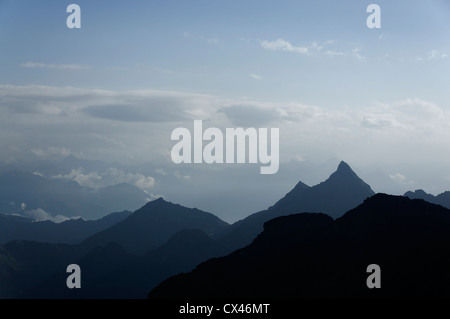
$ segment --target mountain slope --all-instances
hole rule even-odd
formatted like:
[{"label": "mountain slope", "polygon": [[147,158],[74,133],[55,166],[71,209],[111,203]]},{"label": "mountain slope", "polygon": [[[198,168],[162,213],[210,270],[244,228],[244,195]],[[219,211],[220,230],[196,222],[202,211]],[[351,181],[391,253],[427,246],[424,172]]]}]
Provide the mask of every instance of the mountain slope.
[{"label": "mountain slope", "polygon": [[[413,200],[400,196],[377,194],[335,221],[322,214],[300,214],[276,218],[266,223],[265,229],[252,244],[227,256],[203,263],[190,273],[173,276],[149,293],[150,298],[256,298],[450,298],[450,270],[450,210],[421,200]],[[365,269],[371,264],[378,264],[381,268],[381,289],[367,289],[366,282],[369,275]]]},{"label": "mountain slope", "polygon": [[24,291],[38,284],[58,271],[64,271],[68,265],[79,259],[83,253],[75,246],[60,244],[41,243],[26,241],[12,241],[0,247],[0,298],[15,298]]},{"label": "mountain slope", "polygon": [[168,202],[161,198],[148,203],[140,209],[136,211],[125,220],[107,229],[92,236],[84,241],[82,245],[90,247],[102,246],[114,241],[119,244],[126,250],[132,253],[140,255],[165,243],[172,236],[179,231],[186,229],[199,229],[205,232],[208,236],[215,237],[221,235],[229,225],[212,214],[195,209],[188,208]]},{"label": "mountain slope", "polygon": [[268,209],[251,215],[244,219],[233,224],[227,233],[221,240],[229,246],[234,249],[242,247],[250,243],[263,229],[263,223],[276,217],[297,213],[306,212],[321,212],[336,218],[363,202],[365,199],[375,194],[371,188],[354,173],[348,164],[341,162],[335,172],[325,181],[312,187],[300,182],[287,194],[274,205]]},{"label": "mountain slope", "polygon": [[100,219],[86,221],[82,219],[69,220],[61,223],[56,223],[49,221],[33,222],[32,219],[11,215],[6,215],[0,214],[0,245],[13,240],[22,240],[42,242],[56,243],[77,244],[94,234],[110,227],[128,217],[132,213],[128,211],[124,211],[110,214]]},{"label": "mountain slope", "polygon": [[178,273],[190,271],[198,264],[210,258],[226,255],[227,251],[225,247],[217,241],[209,237],[203,232],[199,230],[182,230],[169,239],[169,241],[160,247],[147,253],[139,258],[128,253],[115,243],[110,243],[103,247],[98,247],[77,262],[84,274],[82,280],[83,284],[82,289],[69,290],[63,284],[68,275],[62,271],[47,281],[26,292],[22,297],[29,298],[118,298],[144,298],[148,292],[149,287],[154,287],[163,280]]}]

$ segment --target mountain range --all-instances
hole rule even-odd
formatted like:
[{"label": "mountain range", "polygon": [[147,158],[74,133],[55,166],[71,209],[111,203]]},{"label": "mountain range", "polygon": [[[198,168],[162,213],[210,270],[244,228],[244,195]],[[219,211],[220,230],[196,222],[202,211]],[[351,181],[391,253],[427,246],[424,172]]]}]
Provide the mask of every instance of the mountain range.
[{"label": "mountain range", "polygon": [[123,221],[118,223],[103,231],[97,233],[85,240],[81,245],[91,247],[102,246],[114,241],[119,244],[126,250],[132,253],[140,255],[151,249],[155,249],[165,243],[171,236],[180,231],[186,229],[198,229],[203,231],[209,236],[213,238],[220,236],[229,225],[212,214],[195,209],[186,208],[180,205],[167,202],[162,197],[146,204]]},{"label": "mountain range", "polygon": [[[150,290],[149,298],[202,298],[237,297],[260,298],[383,297],[421,297],[435,288],[434,296],[445,296],[444,288],[447,276],[444,269],[449,258],[445,248],[449,243],[450,225],[447,208],[419,200],[374,193],[370,187],[355,174],[348,164],[341,162],[336,171],[323,182],[311,187],[300,181],[294,188],[272,206],[231,225],[208,212],[171,203],[161,198],[147,203],[132,213],[125,211],[108,215],[102,219],[88,221],[76,219],[57,224],[49,221],[39,222],[15,215],[0,215],[0,240],[7,242],[0,246],[0,298],[144,298]],[[367,291],[365,267],[371,263],[379,263],[383,272],[383,291],[375,290]],[[67,264],[79,264],[82,270],[82,289],[68,289],[65,284]],[[85,191],[78,183],[52,179],[52,189],[66,186]],[[47,180],[31,173],[33,182],[27,190],[36,189]],[[23,172],[1,173],[0,178],[14,175],[31,177]],[[53,195],[43,189],[34,197]],[[53,194],[57,200],[64,191]],[[408,282],[408,278],[418,278],[417,282]]]},{"label": "mountain range", "polygon": [[[276,218],[264,224],[264,230],[250,245],[227,256],[210,260],[199,265],[194,271],[169,278],[149,293],[149,299],[175,299],[188,297],[192,299],[225,298],[285,298],[289,299],[306,298],[449,298],[450,270],[450,209],[420,200],[412,200],[405,197],[377,194],[335,220],[326,215],[305,213]],[[365,283],[368,277],[367,266],[375,264],[381,267],[381,289],[369,289]]]},{"label": "mountain range", "polygon": [[435,196],[431,194],[426,193],[425,191],[420,189],[413,192],[411,191],[406,192],[404,195],[405,196],[412,199],[422,199],[427,201],[431,203],[438,204],[450,209],[450,191],[447,191],[442,193]]},{"label": "mountain range", "polygon": [[19,216],[0,214],[0,244],[4,244],[13,240],[22,240],[55,243],[77,244],[81,242],[96,233],[108,228],[113,225],[127,218],[132,213],[128,211],[123,211],[110,214],[100,219],[96,220],[71,219],[60,223],[56,223],[48,220],[35,222],[33,219]]},{"label": "mountain range", "polygon": [[297,213],[306,212],[321,212],[335,218],[340,216],[350,209],[362,203],[365,199],[374,195],[374,191],[363,181],[355,174],[348,164],[342,161],[335,172],[325,181],[312,187],[305,184],[300,181],[294,188],[275,204],[266,210],[253,214],[240,221],[233,224],[229,229],[226,235],[221,238],[230,248],[235,249],[242,247],[250,243],[263,229],[263,223],[276,217]]}]

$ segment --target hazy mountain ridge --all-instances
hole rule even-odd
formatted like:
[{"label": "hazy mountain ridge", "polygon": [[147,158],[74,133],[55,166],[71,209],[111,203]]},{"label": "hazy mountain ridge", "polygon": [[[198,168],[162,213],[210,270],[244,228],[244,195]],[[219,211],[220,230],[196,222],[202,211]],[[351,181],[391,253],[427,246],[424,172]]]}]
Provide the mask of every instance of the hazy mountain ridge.
[{"label": "hazy mountain ridge", "polygon": [[403,196],[405,196],[412,199],[422,199],[435,204],[441,205],[445,207],[450,209],[450,191],[447,191],[437,195],[437,196],[432,195],[427,193],[423,190],[420,189],[413,192],[411,191],[406,192]]},{"label": "hazy mountain ridge", "polygon": [[179,231],[186,229],[199,229],[205,232],[208,236],[215,237],[220,236],[230,224],[228,224],[212,214],[165,201],[162,197],[158,199],[148,203],[136,211],[125,220],[107,229],[92,236],[84,241],[82,245],[93,247],[107,244],[110,242],[117,242],[128,251],[137,254],[142,254],[163,244],[172,236]]},{"label": "hazy mountain ridge", "polygon": [[[372,238],[384,233],[394,241],[398,240],[391,230],[406,224],[415,230],[411,242],[418,245],[421,239],[436,235],[446,241],[443,229],[447,227],[447,210],[420,200],[412,201],[405,197],[391,197],[387,195],[374,195],[369,185],[362,181],[345,162],[341,162],[336,170],[327,180],[312,187],[300,182],[280,200],[266,210],[249,216],[231,226],[212,214],[196,209],[189,208],[160,199],[152,201],[103,230],[95,233],[78,245],[68,245],[14,241],[0,247],[0,293],[3,297],[42,298],[142,298],[151,289],[172,275],[193,270],[195,274],[211,267],[215,271],[205,270],[213,277],[202,283],[202,274],[199,278],[199,291],[188,291],[193,296],[202,296],[201,285],[206,284],[206,291],[214,292],[207,297],[225,296],[229,293],[252,297],[265,296],[268,286],[279,290],[278,296],[328,297],[337,294],[344,297],[353,296],[358,289],[353,281],[346,291],[340,291],[336,285],[344,284],[334,277],[339,269],[348,277],[364,278],[367,274],[359,268],[370,259],[365,252],[369,248],[384,262],[391,262],[377,246],[377,241]],[[68,290],[65,286],[65,267],[71,263],[79,263],[83,272],[83,289]],[[308,284],[303,289],[288,288],[282,291],[279,282],[295,282],[295,271],[300,269],[325,273],[323,280],[312,282],[315,273],[305,273],[298,285]],[[411,259],[412,250],[406,239],[389,246],[389,258],[404,256]],[[152,296],[172,296],[166,287],[180,278],[191,278],[189,274],[174,277],[161,285]],[[430,212],[439,211],[437,220],[431,220],[429,233],[420,228],[427,223],[415,218],[428,218]],[[334,214],[354,204],[343,216],[335,220],[320,211],[329,209]],[[5,216],[12,222],[25,225],[38,224],[17,216]],[[86,224],[80,220],[71,220],[58,225]],[[307,256],[315,264],[303,264],[299,256]],[[407,247],[403,255],[392,251],[393,247],[400,248]],[[231,286],[239,278],[249,286]],[[428,258],[427,250],[434,252],[429,246],[418,250]],[[219,295],[212,285],[224,285]],[[329,272],[328,265],[338,265],[336,272]],[[251,276],[255,268],[260,276],[267,271],[263,278]],[[349,271],[339,268],[348,262]],[[327,280],[337,283],[329,287]],[[237,259],[240,263],[237,267],[233,264]],[[52,225],[49,221],[40,225]],[[232,253],[235,248],[245,247]],[[393,296],[401,292],[390,292]],[[408,216],[410,209],[414,214]],[[320,292],[323,287],[327,292]]]},{"label": "hazy mountain ridge", "polygon": [[132,213],[127,210],[122,212],[112,213],[98,220],[92,220],[74,219],[65,221],[61,223],[55,223],[51,221],[45,221],[35,222],[31,219],[18,216],[0,214],[0,244],[4,244],[13,240],[21,240],[42,242],[72,244],[78,244],[90,236],[111,226],[127,218]]},{"label": "hazy mountain ridge", "polygon": [[113,211],[133,210],[138,208],[147,202],[148,195],[136,187],[125,183],[120,184],[98,189],[94,189],[80,186],[77,182],[71,180],[48,178],[27,172],[14,170],[5,172],[0,175],[0,212],[10,214],[14,213],[25,214],[30,214],[39,209],[54,216],[59,215],[63,215],[69,217],[82,217],[88,219],[93,219],[100,218]]},{"label": "hazy mountain ridge", "polygon": [[367,198],[375,194],[368,184],[361,180],[353,171],[348,164],[342,161],[335,172],[331,174],[327,180],[312,187],[310,187],[300,181],[294,188],[275,204],[266,210],[250,215],[244,219],[233,224],[226,235],[221,239],[235,250],[248,244],[262,231],[264,222],[277,217],[295,213],[308,212],[319,212],[327,214],[335,218],[340,216],[350,209],[360,204]]}]

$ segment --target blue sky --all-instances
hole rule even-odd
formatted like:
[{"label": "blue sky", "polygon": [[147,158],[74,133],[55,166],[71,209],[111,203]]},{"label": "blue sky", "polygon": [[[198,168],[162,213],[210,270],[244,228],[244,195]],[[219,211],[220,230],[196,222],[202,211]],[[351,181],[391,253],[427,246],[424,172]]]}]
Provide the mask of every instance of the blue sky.
[{"label": "blue sky", "polygon": [[[342,159],[357,167],[381,167],[387,180],[397,184],[399,191],[426,186],[433,193],[450,188],[450,175],[436,173],[432,183],[426,166],[449,172],[450,106],[450,3],[444,0],[424,1],[373,1],[381,7],[381,29],[369,29],[366,25],[368,1],[107,1],[75,1],[81,8],[82,29],[67,29],[66,24],[68,1],[0,1],[0,160],[10,162],[21,159],[52,159],[72,154],[83,158],[135,163],[170,163],[171,131],[179,126],[192,128],[193,119],[201,119],[218,128],[244,126],[280,128],[280,154],[282,162],[301,161],[325,162],[330,158]],[[419,172],[414,167],[425,167]]]},{"label": "blue sky", "polygon": [[[449,54],[450,3],[443,1],[379,1],[382,11],[382,29],[367,29],[365,25],[367,1],[111,1],[77,1],[82,10],[82,30],[69,30],[65,25],[67,1],[1,1],[0,39],[2,48],[0,82],[10,84],[69,85],[79,87],[117,89],[153,88],[213,94],[229,97],[248,97],[267,100],[296,101],[330,107],[347,105],[354,106],[374,100],[398,100],[411,95],[439,103],[449,101],[448,84],[449,60],[437,57]],[[269,50],[262,47],[263,41],[271,42],[282,39],[294,46],[310,48],[311,54]],[[66,70],[54,68],[22,67],[27,62],[40,63],[48,65],[78,65],[85,68]],[[326,52],[344,53],[330,57]],[[319,53],[313,46],[323,47]]]}]

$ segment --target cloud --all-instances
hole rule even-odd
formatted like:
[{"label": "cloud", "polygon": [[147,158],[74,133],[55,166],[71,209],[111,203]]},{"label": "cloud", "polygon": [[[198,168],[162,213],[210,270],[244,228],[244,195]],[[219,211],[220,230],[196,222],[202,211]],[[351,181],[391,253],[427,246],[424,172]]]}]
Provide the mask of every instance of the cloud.
[{"label": "cloud", "polygon": [[379,129],[391,127],[401,127],[401,124],[390,114],[365,114],[367,115],[363,115],[363,119],[360,124],[364,127],[369,128],[374,128]]},{"label": "cloud", "polygon": [[114,167],[110,167],[101,173],[95,172],[84,173],[83,168],[74,169],[68,174],[63,175],[61,174],[53,176],[50,178],[71,180],[75,181],[80,185],[84,187],[97,188],[115,185],[122,183],[126,183],[135,186],[148,193],[155,186],[156,182],[155,178],[138,173],[125,172]]},{"label": "cloud", "polygon": [[262,77],[258,75],[254,74],[250,74],[250,78],[251,77],[256,80],[262,80]]},{"label": "cloud", "polygon": [[85,70],[90,68],[91,67],[85,65],[71,64],[50,64],[31,62],[27,62],[19,65],[20,67],[25,68],[43,68],[61,70]]},{"label": "cloud", "polygon": [[352,57],[360,61],[366,60],[362,53],[362,49],[358,47],[350,49],[344,50],[332,49],[328,47],[335,46],[337,41],[329,40],[322,43],[317,42],[313,42],[305,46],[293,46],[290,42],[283,39],[278,39],[273,41],[260,41],[261,47],[268,50],[289,52],[298,53],[305,55],[312,56],[342,57]]},{"label": "cloud", "polygon": [[[393,159],[414,157],[416,161],[432,158],[450,156],[450,152],[443,148],[450,138],[450,115],[448,111],[436,103],[413,97],[396,101],[374,102],[356,107],[323,106],[307,105],[297,102],[252,100],[248,98],[225,98],[218,96],[169,91],[149,90],[120,91],[43,86],[14,86],[0,85],[0,145],[2,149],[0,159],[16,158],[25,159],[60,159],[70,154],[87,159],[98,159],[129,164],[154,163],[157,168],[166,168],[165,164],[171,163],[170,151],[174,143],[170,139],[171,131],[178,127],[192,128],[194,119],[204,120],[204,126],[224,128],[229,127],[280,127],[280,153],[282,161],[293,159],[298,153],[313,161],[316,157],[311,154],[320,154],[319,158],[335,156],[349,160],[353,157],[368,161],[375,158]],[[70,178],[86,185],[110,185],[120,180],[149,191],[155,182],[148,175],[136,176],[136,172],[100,172],[75,171]],[[48,108],[58,109],[58,112],[49,112]]]},{"label": "cloud", "polygon": [[353,48],[351,52],[351,56],[352,56],[358,60],[361,61],[365,60],[365,58],[360,52],[363,50],[360,48]]},{"label": "cloud", "polygon": [[25,210],[26,206],[26,204],[22,203],[21,208],[22,206],[22,210],[24,210],[25,214],[32,218],[35,222],[46,221],[51,221],[55,223],[60,223],[69,220],[82,218],[79,216],[73,217],[69,217],[62,215],[58,215],[54,216],[51,214],[40,208],[35,209],[31,210]]},{"label": "cloud", "polygon": [[62,157],[66,157],[72,154],[70,148],[60,147],[48,147],[44,149],[33,149],[29,150],[35,155],[40,158],[43,158],[52,157],[56,155]]},{"label": "cloud", "polygon": [[305,54],[305,55],[309,54],[309,49],[306,47],[298,47],[294,46],[289,42],[285,40],[281,39],[278,39],[274,41],[263,41],[259,44],[265,49],[276,51],[294,52],[296,53]]},{"label": "cloud", "polygon": [[155,101],[149,100],[147,105],[121,105],[117,104],[88,106],[82,111],[91,116],[106,119],[129,122],[167,122],[185,120],[189,118],[183,110],[183,106],[170,101],[172,104],[168,103],[168,101],[154,100]]},{"label": "cloud", "polygon": [[448,55],[444,53],[441,53],[437,50],[433,50],[427,53],[427,59],[432,60],[430,59],[435,59],[439,58],[443,59],[447,57]]},{"label": "cloud", "polygon": [[309,106],[298,104],[294,104],[278,105],[253,102],[253,104],[233,105],[219,109],[219,112],[225,114],[230,121],[235,125],[246,127],[259,127],[274,123],[285,121],[302,121],[310,119],[317,115],[320,109]]},{"label": "cloud", "polygon": [[50,178],[59,179],[64,179],[76,181],[78,184],[84,187],[88,187],[95,188],[100,187],[102,178],[97,172],[92,172],[85,174],[84,174],[82,169],[80,168],[78,169],[72,169],[72,171],[68,174],[63,175],[61,174],[53,176]]},{"label": "cloud", "polygon": [[416,182],[408,180],[405,176],[399,173],[394,173],[396,174],[389,175],[389,178],[393,181],[399,184],[404,185],[412,185]]}]

